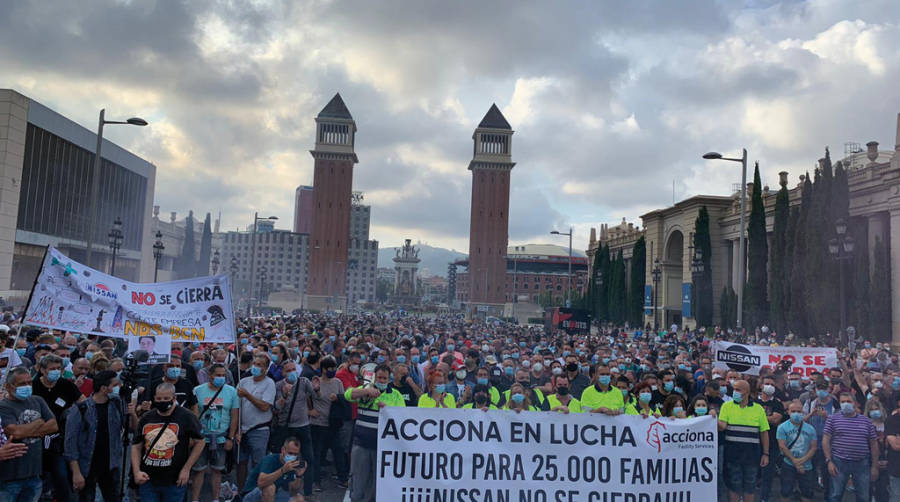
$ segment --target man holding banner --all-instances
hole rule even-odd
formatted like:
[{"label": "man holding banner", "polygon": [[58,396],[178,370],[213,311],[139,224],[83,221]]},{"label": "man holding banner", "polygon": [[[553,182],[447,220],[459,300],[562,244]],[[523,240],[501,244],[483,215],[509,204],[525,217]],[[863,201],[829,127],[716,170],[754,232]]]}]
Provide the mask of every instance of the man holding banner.
[{"label": "man holding banner", "polygon": [[738,502],[743,496],[743,502],[751,502],[755,500],[757,478],[760,467],[766,467],[769,462],[769,424],[763,407],[753,401],[750,395],[750,386],[748,382],[741,380],[734,383],[732,400],[722,405],[718,418],[718,429],[724,432],[725,481],[728,489],[730,502]]}]

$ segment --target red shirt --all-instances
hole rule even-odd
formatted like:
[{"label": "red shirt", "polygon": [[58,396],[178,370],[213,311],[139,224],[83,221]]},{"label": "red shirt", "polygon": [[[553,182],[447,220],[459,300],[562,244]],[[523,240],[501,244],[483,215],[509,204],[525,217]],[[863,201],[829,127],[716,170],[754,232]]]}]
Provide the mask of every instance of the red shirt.
[{"label": "red shirt", "polygon": [[86,397],[90,397],[93,393],[93,386],[92,379],[88,377],[85,377],[82,384],[78,386],[78,390]]},{"label": "red shirt", "polygon": [[[336,378],[341,381],[345,389],[350,389],[358,387],[360,384],[358,380],[357,375],[353,373],[346,368],[343,368],[336,373]],[[357,419],[357,403],[351,403],[352,419]]]}]

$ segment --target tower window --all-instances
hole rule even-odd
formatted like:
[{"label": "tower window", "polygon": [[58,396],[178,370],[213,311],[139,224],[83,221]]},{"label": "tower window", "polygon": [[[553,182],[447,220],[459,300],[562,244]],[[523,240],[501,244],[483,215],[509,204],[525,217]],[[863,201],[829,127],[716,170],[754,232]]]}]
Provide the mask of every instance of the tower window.
[{"label": "tower window", "polygon": [[509,136],[496,134],[481,134],[481,143],[482,153],[491,154],[505,154],[509,153],[508,146]]},{"label": "tower window", "polygon": [[341,144],[343,145],[350,144],[350,133],[348,124],[334,124],[324,123],[319,125],[319,143],[336,144]]}]

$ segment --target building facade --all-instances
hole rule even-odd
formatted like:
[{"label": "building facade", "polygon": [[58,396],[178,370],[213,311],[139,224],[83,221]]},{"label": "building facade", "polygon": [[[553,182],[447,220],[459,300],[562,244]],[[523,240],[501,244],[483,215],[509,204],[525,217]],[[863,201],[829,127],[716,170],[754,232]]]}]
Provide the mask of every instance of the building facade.
[{"label": "building facade", "polygon": [[293,231],[296,233],[302,233],[309,234],[311,231],[313,200],[313,186],[301,185],[295,191],[295,205]]},{"label": "building facade", "polygon": [[316,118],[317,130],[315,148],[311,151],[314,161],[313,218],[310,235],[310,261],[306,307],[318,310],[344,305],[347,300],[347,278],[353,168],[358,159],[354,151],[356,124],[340,95],[336,94]]},{"label": "building facade", "polygon": [[472,173],[472,187],[468,267],[467,303],[470,315],[477,311],[483,315],[501,315],[508,296],[506,289],[509,201],[511,171],[515,164],[511,160],[511,138],[513,131],[505,118],[494,103],[473,133],[474,153],[468,168]]},{"label": "building facade", "polygon": [[[175,270],[177,261],[180,257],[183,250],[187,220],[186,216],[178,220],[176,211],[170,211],[168,219],[160,219],[160,206],[154,206],[151,222],[151,234],[155,244],[157,231],[161,234],[161,238],[164,248],[159,258],[157,277],[158,282],[163,282],[179,279]],[[221,260],[222,234],[218,232],[220,220],[213,221],[211,251],[220,250],[220,263],[217,273],[226,273],[227,265],[223,265]],[[204,220],[192,217],[195,240],[194,258],[199,258],[200,252]],[[212,264],[210,264],[208,274],[213,274]],[[156,259],[154,255],[154,268]]]},{"label": "building facade", "polygon": [[411,239],[406,239],[404,245],[396,250],[396,255],[393,259],[395,272],[394,293],[391,298],[391,302],[397,304],[413,304],[417,303],[420,295],[417,282],[418,278],[418,266],[421,261],[418,256],[419,251],[411,243]]},{"label": "building facade", "polygon": [[152,280],[153,268],[150,222],[155,183],[156,166],[107,140],[103,142],[102,161],[100,165],[97,215],[90,215],[90,205],[96,134],[36,101],[13,90],[0,89],[0,167],[3,173],[0,185],[0,294],[14,301],[28,294],[39,271],[45,247],[51,244],[76,261],[85,262],[88,233],[91,219],[95,219],[91,268],[109,272],[112,256],[107,236],[117,218],[121,218],[124,240],[116,258],[116,275],[124,279],[140,282]]}]

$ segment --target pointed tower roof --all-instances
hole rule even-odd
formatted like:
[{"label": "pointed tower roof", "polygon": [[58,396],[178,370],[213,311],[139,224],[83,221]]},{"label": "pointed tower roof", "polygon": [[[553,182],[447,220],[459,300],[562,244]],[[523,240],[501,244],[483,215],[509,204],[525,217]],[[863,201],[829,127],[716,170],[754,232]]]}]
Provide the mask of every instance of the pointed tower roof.
[{"label": "pointed tower roof", "polygon": [[329,102],[320,112],[317,117],[320,118],[332,118],[353,120],[353,118],[339,93],[336,93],[334,97]]},{"label": "pointed tower roof", "polygon": [[493,104],[477,127],[482,128],[487,128],[511,130],[511,126],[500,111],[496,104]]}]

